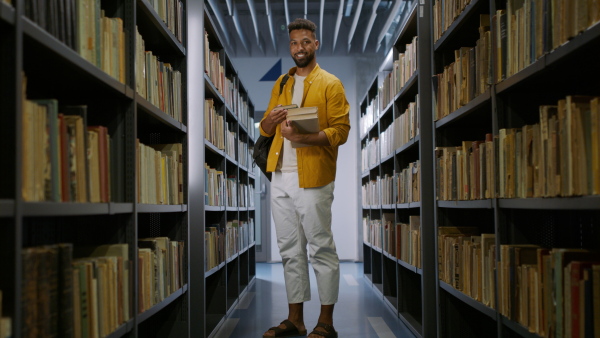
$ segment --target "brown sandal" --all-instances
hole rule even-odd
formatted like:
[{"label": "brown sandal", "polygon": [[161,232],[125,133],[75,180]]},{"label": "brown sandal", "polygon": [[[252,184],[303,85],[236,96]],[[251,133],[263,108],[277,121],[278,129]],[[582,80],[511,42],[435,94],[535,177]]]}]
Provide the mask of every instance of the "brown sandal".
[{"label": "brown sandal", "polygon": [[[327,338],[337,338],[338,334],[335,330],[333,326],[325,323],[319,322],[318,322],[314,330],[309,334],[313,334],[321,336]],[[326,332],[316,330],[317,327],[325,328]]]},{"label": "brown sandal", "polygon": [[263,335],[263,338],[274,337],[302,337],[306,336],[307,330],[299,331],[297,327],[290,321],[286,319],[280,323],[286,327],[284,328],[276,327],[272,327],[267,331],[274,331],[276,336],[271,336]]}]

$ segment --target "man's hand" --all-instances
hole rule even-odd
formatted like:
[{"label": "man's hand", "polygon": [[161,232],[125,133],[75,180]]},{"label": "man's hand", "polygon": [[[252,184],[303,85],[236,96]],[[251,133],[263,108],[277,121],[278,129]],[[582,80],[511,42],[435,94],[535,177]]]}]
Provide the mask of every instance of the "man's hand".
[{"label": "man's hand", "polygon": [[281,132],[283,136],[287,139],[291,141],[299,141],[298,138],[299,134],[296,127],[292,121],[291,121],[286,120],[281,123]]},{"label": "man's hand", "polygon": [[287,117],[287,109],[279,109],[283,105],[278,105],[270,111],[266,119],[262,123],[262,127],[264,131],[270,134],[274,133],[277,125],[285,121]]}]

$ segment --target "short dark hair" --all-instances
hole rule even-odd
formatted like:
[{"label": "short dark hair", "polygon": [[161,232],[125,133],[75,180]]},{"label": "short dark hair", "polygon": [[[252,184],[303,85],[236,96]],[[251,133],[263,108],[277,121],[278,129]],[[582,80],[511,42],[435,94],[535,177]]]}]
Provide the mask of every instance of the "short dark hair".
[{"label": "short dark hair", "polygon": [[307,19],[302,18],[298,18],[291,22],[288,26],[288,30],[290,34],[293,30],[296,30],[305,29],[312,32],[314,37],[317,28],[316,24],[311,21]]}]

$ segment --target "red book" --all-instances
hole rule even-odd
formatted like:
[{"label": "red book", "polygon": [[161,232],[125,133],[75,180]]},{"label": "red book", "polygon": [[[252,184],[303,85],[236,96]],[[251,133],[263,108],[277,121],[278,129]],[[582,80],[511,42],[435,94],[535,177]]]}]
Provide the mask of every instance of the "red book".
[{"label": "red book", "polygon": [[[580,282],[583,278],[583,273],[585,269],[599,262],[585,261],[573,261],[568,264],[571,266],[571,283],[570,287],[571,297],[571,324],[570,326],[572,338],[584,338],[580,329],[582,320],[584,320],[580,305]],[[569,336],[567,331],[564,336]]]}]

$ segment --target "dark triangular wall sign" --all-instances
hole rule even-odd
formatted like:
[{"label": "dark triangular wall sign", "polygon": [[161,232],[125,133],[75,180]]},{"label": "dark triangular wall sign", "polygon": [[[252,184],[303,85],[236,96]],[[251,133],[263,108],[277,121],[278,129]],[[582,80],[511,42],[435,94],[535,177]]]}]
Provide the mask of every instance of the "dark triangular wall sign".
[{"label": "dark triangular wall sign", "polygon": [[280,58],[275,64],[260,80],[261,81],[276,81],[282,73],[282,59]]}]

